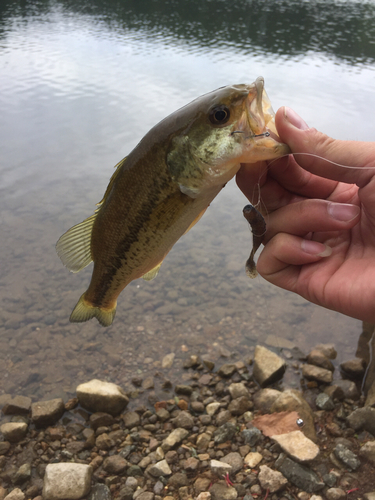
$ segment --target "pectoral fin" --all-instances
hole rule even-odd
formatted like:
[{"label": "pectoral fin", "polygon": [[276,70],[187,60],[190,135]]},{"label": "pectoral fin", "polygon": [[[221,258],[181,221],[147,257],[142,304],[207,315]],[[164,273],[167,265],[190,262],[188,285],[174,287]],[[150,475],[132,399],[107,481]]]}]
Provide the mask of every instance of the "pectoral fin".
[{"label": "pectoral fin", "polygon": [[186,230],[184,234],[185,234],[200,220],[206,211],[208,207],[207,207],[199,213],[199,214],[193,221]]},{"label": "pectoral fin", "polygon": [[154,279],[157,275],[159,271],[163,261],[156,266],[152,269],[143,275],[142,278],[146,281],[150,281]]},{"label": "pectoral fin", "polygon": [[253,206],[249,204],[243,208],[243,214],[246,219],[249,223],[251,227],[253,235],[253,247],[251,252],[249,258],[246,263],[246,273],[250,278],[254,278],[258,275],[254,258],[256,252],[263,240],[264,235],[266,231],[266,224],[264,219],[261,213]]}]

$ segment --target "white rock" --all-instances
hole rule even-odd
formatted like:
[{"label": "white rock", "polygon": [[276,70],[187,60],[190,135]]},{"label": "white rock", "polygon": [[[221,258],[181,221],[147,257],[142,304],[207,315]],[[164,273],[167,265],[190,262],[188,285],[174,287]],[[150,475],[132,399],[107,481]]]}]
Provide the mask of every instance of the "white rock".
[{"label": "white rock", "polygon": [[230,394],[233,400],[234,399],[244,396],[249,398],[249,392],[248,390],[243,383],[239,382],[241,383],[234,383],[230,384],[229,389]]},{"label": "white rock", "polygon": [[293,458],[300,462],[304,462],[314,460],[318,455],[320,450],[318,446],[312,441],[305,436],[300,430],[296,430],[285,434],[275,435],[270,437],[279,444],[283,451]]},{"label": "white rock", "polygon": [[114,415],[118,415],[125,408],[129,401],[123,390],[115,384],[94,379],[90,381],[79,385],[76,390],[80,404],[86,409],[93,412],[105,412]]},{"label": "white rock", "polygon": [[172,474],[172,472],[166,460],[164,459],[152,465],[148,470],[148,471],[151,475],[155,477],[166,476]]},{"label": "white rock", "polygon": [[262,346],[257,345],[255,349],[254,358],[254,362],[253,375],[256,380],[262,387],[275,381],[280,379],[283,375],[286,366],[284,360],[278,356],[278,355]]},{"label": "white rock", "polygon": [[0,428],[1,433],[4,435],[5,440],[12,442],[17,442],[21,440],[26,436],[28,428],[27,424],[23,422],[9,422],[1,425]]},{"label": "white rock", "polygon": [[172,367],[175,356],[175,353],[170,353],[166,355],[165,355],[162,361],[162,368],[170,368]]},{"label": "white rock", "polygon": [[48,464],[46,468],[44,477],[43,496],[44,500],[77,500],[83,497],[89,493],[91,485],[91,479],[93,470],[91,466],[83,464],[71,463],[57,463],[55,464]]},{"label": "white rock", "polygon": [[15,488],[3,499],[6,500],[23,500],[25,499],[25,495],[20,488]]},{"label": "white rock", "polygon": [[196,500],[210,500],[211,498],[211,493],[207,491],[206,492],[202,492],[197,496]]},{"label": "white rock", "polygon": [[232,466],[229,464],[214,459],[210,461],[210,467],[213,473],[214,473],[218,476],[221,476],[232,471]]},{"label": "white rock", "polygon": [[256,452],[249,452],[244,459],[245,464],[251,468],[255,468],[261,461],[263,458],[263,457],[260,453]]},{"label": "white rock", "polygon": [[220,407],[220,403],[218,402],[212,402],[214,403],[209,403],[206,407],[206,411],[208,415],[212,416],[217,412]]},{"label": "white rock", "polygon": [[270,493],[273,493],[280,490],[288,484],[288,482],[281,472],[275,471],[265,465],[261,465],[259,473],[258,478],[261,485],[264,490],[269,489]]}]

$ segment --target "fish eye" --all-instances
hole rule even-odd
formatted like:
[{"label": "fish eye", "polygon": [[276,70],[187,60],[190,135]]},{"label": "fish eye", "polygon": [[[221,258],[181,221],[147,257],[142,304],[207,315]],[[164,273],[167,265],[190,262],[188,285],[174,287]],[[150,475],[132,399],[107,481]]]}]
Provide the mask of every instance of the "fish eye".
[{"label": "fish eye", "polygon": [[223,106],[219,106],[212,108],[209,114],[209,118],[212,124],[216,125],[220,125],[224,124],[228,121],[230,116],[230,112],[229,110],[226,106],[222,105]]}]

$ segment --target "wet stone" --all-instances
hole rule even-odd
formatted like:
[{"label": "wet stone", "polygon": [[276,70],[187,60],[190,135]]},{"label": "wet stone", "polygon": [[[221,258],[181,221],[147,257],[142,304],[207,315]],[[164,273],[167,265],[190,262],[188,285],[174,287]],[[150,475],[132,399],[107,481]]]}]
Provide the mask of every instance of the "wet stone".
[{"label": "wet stone", "polygon": [[90,422],[90,426],[95,430],[100,427],[105,426],[109,426],[113,425],[114,421],[114,420],[113,416],[108,413],[102,412],[96,412],[91,415],[89,420]]},{"label": "wet stone", "polygon": [[241,397],[245,397],[249,398],[249,392],[244,383],[231,383],[228,389],[232,399],[235,399]]},{"label": "wet stone", "polygon": [[269,413],[272,406],[276,399],[280,396],[281,392],[274,389],[266,388],[257,392],[254,396],[254,404],[255,408],[263,413]]},{"label": "wet stone", "polygon": [[361,379],[365,373],[366,367],[366,361],[361,358],[355,358],[344,362],[340,364],[340,368],[344,375],[348,378],[356,380]]},{"label": "wet stone", "polygon": [[375,436],[375,408],[369,407],[362,407],[364,408],[359,408],[353,411],[347,418],[347,423],[356,431],[365,430]]},{"label": "wet stone", "polygon": [[315,349],[321,351],[327,358],[332,359],[336,359],[337,355],[337,352],[334,346],[334,344],[320,344],[316,346]]},{"label": "wet stone", "polygon": [[36,427],[43,427],[54,424],[60,419],[63,414],[65,410],[65,406],[61,398],[51,400],[38,402],[31,405],[31,418]]},{"label": "wet stone", "polygon": [[308,364],[304,364],[302,370],[302,376],[308,380],[313,380],[319,383],[331,384],[333,377],[331,371],[323,368]]},{"label": "wet stone", "polygon": [[228,406],[228,410],[232,415],[237,416],[244,415],[242,414],[249,410],[253,409],[253,404],[251,400],[250,400],[248,396],[241,396],[241,397],[234,399],[230,402]]},{"label": "wet stone", "polygon": [[4,437],[6,441],[13,442],[19,442],[25,437],[27,433],[28,427],[26,423],[9,422],[1,425],[0,430]]},{"label": "wet stone", "polygon": [[185,395],[190,396],[193,391],[193,389],[192,387],[188,385],[184,385],[180,384],[175,386],[175,393],[181,395]]},{"label": "wet stone", "polygon": [[31,464],[27,463],[22,465],[21,466],[16,473],[13,481],[15,485],[20,485],[27,481],[31,478]]},{"label": "wet stone", "polygon": [[227,378],[231,377],[237,370],[236,365],[234,364],[225,364],[221,366],[217,373],[218,373],[218,375],[222,377]]},{"label": "wet stone", "polygon": [[86,383],[79,385],[76,390],[77,396],[82,406],[89,411],[96,412],[102,412],[109,413],[114,416],[119,414],[127,405],[129,401],[123,390],[118,385],[94,379]]},{"label": "wet stone", "polygon": [[103,433],[97,437],[95,443],[99,450],[110,450],[114,445],[114,444],[113,440],[109,437],[107,433]]},{"label": "wet stone", "polygon": [[140,423],[140,417],[138,413],[133,411],[128,411],[123,414],[122,417],[125,427],[130,429],[134,427],[137,427]]},{"label": "wet stone", "polygon": [[353,471],[357,470],[360,467],[361,463],[360,461],[354,453],[342,444],[338,444],[334,449],[334,453],[337,459],[343,463],[348,470]]},{"label": "wet stone", "polygon": [[16,396],[8,402],[3,406],[2,411],[5,415],[17,415],[28,414],[30,410],[32,401],[31,398],[23,396]]},{"label": "wet stone", "polygon": [[342,389],[342,390],[346,399],[350,399],[357,400],[358,399],[360,395],[355,383],[353,381],[347,380],[341,379],[343,380],[335,380],[335,385]]},{"label": "wet stone", "polygon": [[333,372],[334,370],[334,366],[332,362],[330,360],[321,350],[317,349],[313,349],[309,354],[307,357],[307,361],[309,364],[317,366],[328,370]]},{"label": "wet stone", "polygon": [[317,397],[315,401],[316,406],[321,410],[329,411],[334,409],[334,404],[332,400],[327,393],[320,393]]},{"label": "wet stone", "polygon": [[284,360],[278,356],[278,355],[262,346],[257,345],[255,349],[253,375],[257,382],[263,387],[276,381],[282,378],[286,367]]}]

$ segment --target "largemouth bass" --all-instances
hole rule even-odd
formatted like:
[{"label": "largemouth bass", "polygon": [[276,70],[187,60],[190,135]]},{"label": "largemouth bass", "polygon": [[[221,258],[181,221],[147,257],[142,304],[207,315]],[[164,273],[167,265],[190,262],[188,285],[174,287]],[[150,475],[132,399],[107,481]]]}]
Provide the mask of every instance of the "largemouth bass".
[{"label": "largemouth bass", "polygon": [[263,78],[259,78],[253,83],[223,87],[202,96],[170,115],[150,130],[128,156],[119,162],[96,212],[81,223],[72,227],[59,239],[56,246],[57,252],[63,263],[73,272],[78,272],[93,261],[94,265],[91,282],[86,292],[81,296],[70,317],[71,322],[83,322],[95,317],[102,326],[109,326],[114,319],[118,295],[130,282],[141,277],[149,281],[156,276],[165,257],[179,238],[199,220],[211,202],[224,186],[238,171],[241,163],[249,163],[277,158],[289,152],[289,148],[278,140],[272,107],[265,91]]}]

